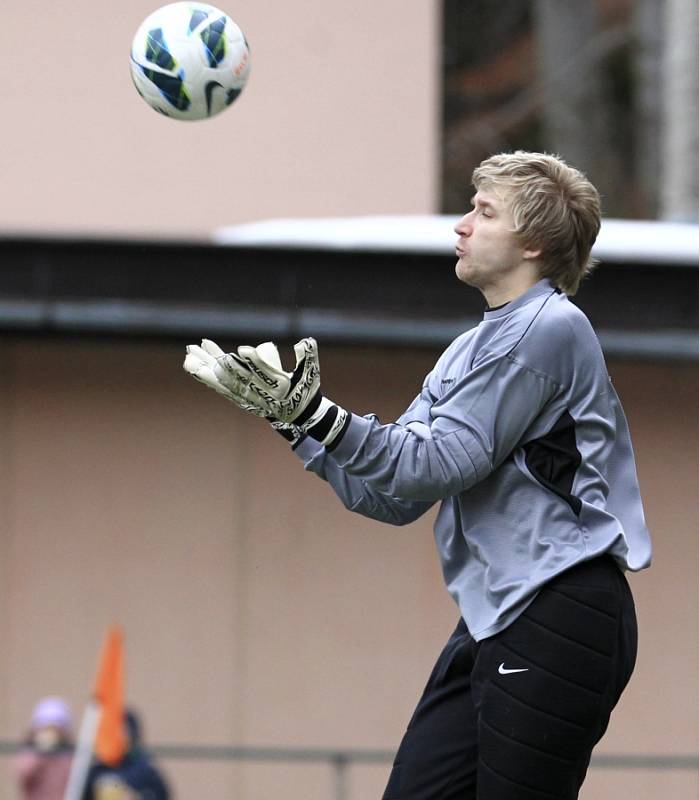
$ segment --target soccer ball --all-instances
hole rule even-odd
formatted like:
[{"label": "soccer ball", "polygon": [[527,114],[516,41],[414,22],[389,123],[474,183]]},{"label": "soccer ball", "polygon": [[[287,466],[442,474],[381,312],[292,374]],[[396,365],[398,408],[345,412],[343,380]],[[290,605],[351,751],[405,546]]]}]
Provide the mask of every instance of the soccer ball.
[{"label": "soccer ball", "polygon": [[183,120],[199,120],[214,116],[232,104],[240,94],[248,79],[250,68],[250,60],[248,44],[242,31],[225,13],[210,5],[198,2],[177,2],[161,7],[146,18],[136,32],[131,49],[131,74],[136,88],[143,99],[155,110],[167,116]]}]

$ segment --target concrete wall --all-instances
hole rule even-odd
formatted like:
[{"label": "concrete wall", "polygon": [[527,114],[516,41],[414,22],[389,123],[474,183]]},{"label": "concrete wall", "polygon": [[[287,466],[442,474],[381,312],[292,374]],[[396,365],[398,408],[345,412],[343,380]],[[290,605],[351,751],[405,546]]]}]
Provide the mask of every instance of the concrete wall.
[{"label": "concrete wall", "polygon": [[224,1],[218,4],[238,22],[251,44],[252,71],[248,86],[235,105],[217,118],[193,123],[172,121],[151,111],[137,95],[128,72],[131,40],[140,22],[161,3],[150,0],[75,0],[68,6],[30,0],[4,4],[0,40],[3,57],[3,144],[0,155],[3,191],[0,197],[0,230],[17,230],[203,237],[218,226],[270,217],[289,216],[433,212],[438,208],[439,64],[439,2],[430,0],[409,4],[395,0],[363,0],[349,8],[340,0],[305,0],[297,3]]},{"label": "concrete wall", "polygon": [[[432,513],[407,528],[385,527],[344,511],[324,483],[306,473],[281,438],[187,377],[181,370],[181,345],[4,340],[0,344],[0,571],[0,739],[20,736],[35,700],[45,693],[64,693],[79,712],[90,686],[106,625],[119,621],[126,632],[129,700],[143,711],[150,742],[308,747],[395,748],[437,653],[456,621],[456,610],[443,587],[431,535]],[[613,363],[610,370],[629,417],[655,553],[654,568],[632,578],[642,629],[637,671],[600,752],[684,754],[699,751],[697,672],[699,668],[698,589],[699,547],[694,506],[697,476],[699,376],[696,366],[658,366]],[[437,353],[337,349],[320,346],[326,392],[359,412],[375,411],[388,421],[410,402]],[[275,797],[329,800],[333,788],[330,770],[321,766],[203,764],[165,761],[179,798],[256,800]],[[640,800],[683,800],[696,790],[697,774],[592,771],[584,799],[611,800],[623,791]],[[389,768],[369,766],[350,769],[350,800],[380,796]],[[7,772],[0,799],[13,797]],[[360,363],[365,370],[361,385],[356,376]]]}]

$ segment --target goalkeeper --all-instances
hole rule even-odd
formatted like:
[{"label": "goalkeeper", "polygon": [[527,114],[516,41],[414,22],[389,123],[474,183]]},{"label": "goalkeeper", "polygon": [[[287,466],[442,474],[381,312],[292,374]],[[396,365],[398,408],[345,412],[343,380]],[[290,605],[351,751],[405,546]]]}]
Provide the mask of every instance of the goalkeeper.
[{"label": "goalkeeper", "polygon": [[437,361],[414,401],[395,423],[382,425],[375,416],[358,416],[322,395],[316,342],[308,337],[296,345],[296,369],[286,373],[271,342],[225,354],[210,340],[189,347],[184,369],[246,411],[266,418],[290,441],[307,468],[326,480],[348,509],[391,524],[409,523],[439,501],[435,538],[446,584],[460,611],[460,620],[437,661],[396,756],[383,800],[532,800],[577,798],[593,750],[634,668],[637,637],[634,605],[624,571],[647,568],[651,554],[628,427],[594,331],[584,314],[568,300],[591,268],[590,252],[600,227],[599,193],[581,173],[550,155],[519,152],[488,157],[473,173],[473,207],[456,225],[457,278],[481,291],[487,304],[482,322],[456,339]]}]

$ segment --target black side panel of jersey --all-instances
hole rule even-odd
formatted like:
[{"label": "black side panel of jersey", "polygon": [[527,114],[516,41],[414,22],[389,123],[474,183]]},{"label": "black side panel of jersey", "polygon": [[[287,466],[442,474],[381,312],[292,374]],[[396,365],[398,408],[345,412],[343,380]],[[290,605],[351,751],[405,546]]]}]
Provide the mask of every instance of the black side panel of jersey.
[{"label": "black side panel of jersey", "polygon": [[581,462],[581,455],[577,447],[575,433],[575,422],[569,412],[565,411],[547,434],[524,445],[525,461],[532,475],[545,487],[565,500],[577,516],[582,508],[581,500],[572,494],[572,487],[576,472]]}]

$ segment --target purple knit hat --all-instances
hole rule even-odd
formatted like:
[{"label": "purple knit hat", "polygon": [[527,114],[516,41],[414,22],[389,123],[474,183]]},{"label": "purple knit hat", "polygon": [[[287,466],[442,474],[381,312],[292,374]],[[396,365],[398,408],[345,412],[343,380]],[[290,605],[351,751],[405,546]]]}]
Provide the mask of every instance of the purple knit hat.
[{"label": "purple knit hat", "polygon": [[31,722],[32,729],[35,729],[48,726],[54,726],[69,732],[72,725],[72,716],[67,703],[61,697],[47,697],[38,702],[33,711]]}]

